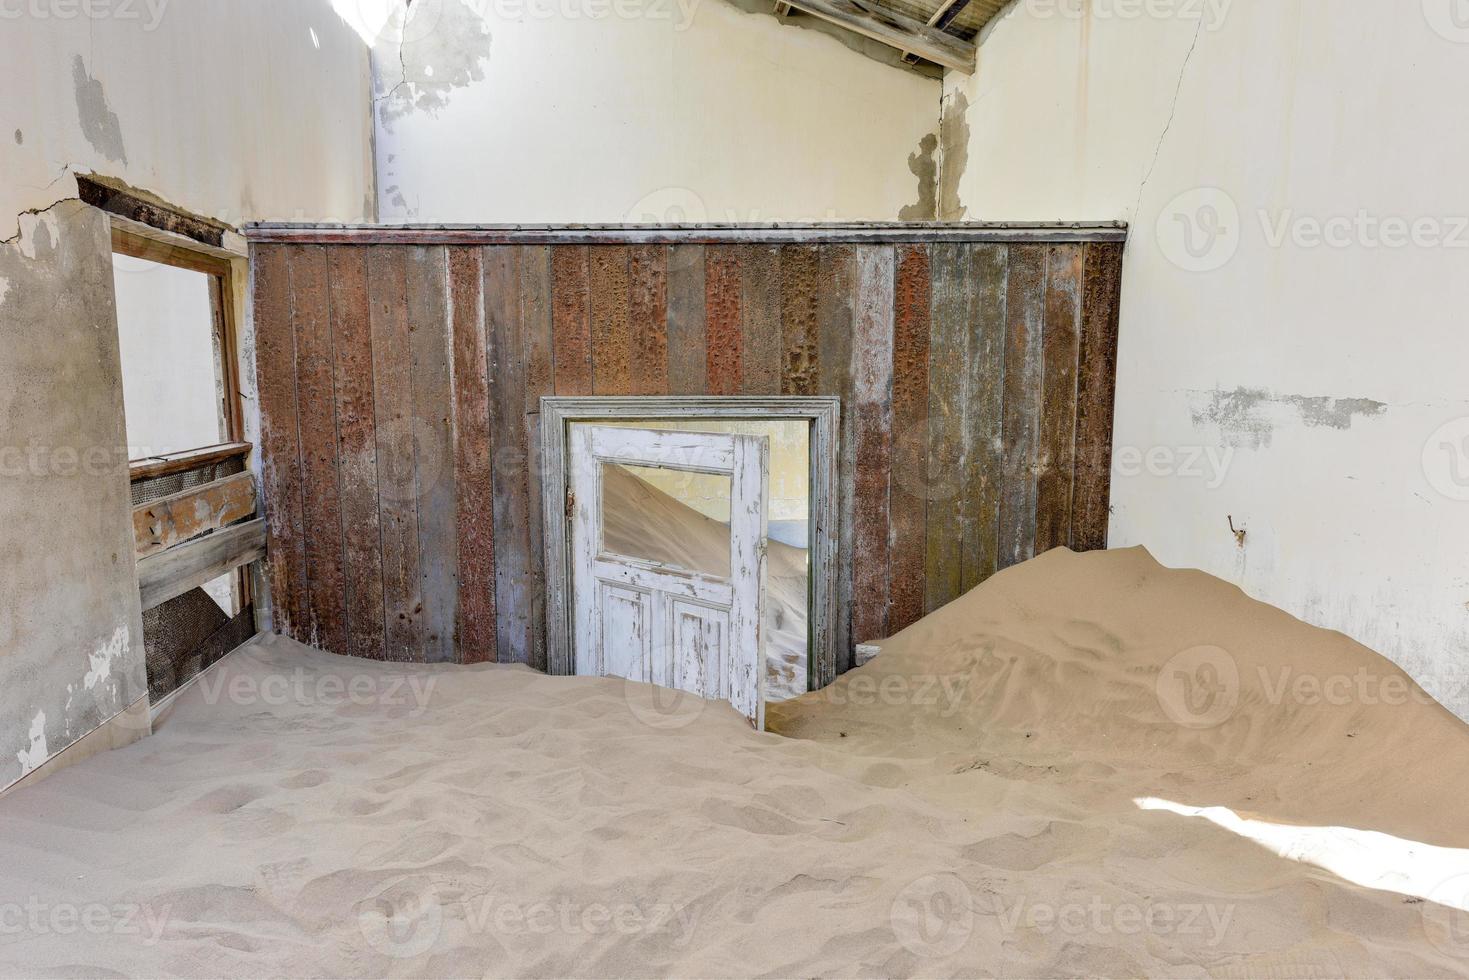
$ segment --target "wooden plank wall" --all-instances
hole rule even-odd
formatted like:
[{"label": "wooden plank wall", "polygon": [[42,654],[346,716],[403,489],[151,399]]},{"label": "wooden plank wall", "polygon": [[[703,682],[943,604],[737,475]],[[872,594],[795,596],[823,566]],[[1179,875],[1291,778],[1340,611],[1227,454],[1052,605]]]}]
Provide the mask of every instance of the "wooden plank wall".
[{"label": "wooden plank wall", "polygon": [[1052,547],[1105,548],[1122,244],[914,242],[901,244],[253,245],[252,286],[261,403],[264,492],[271,533],[269,573],[278,630],[336,652],[403,661],[516,662],[544,667],[545,605],[536,424],[541,395],[726,394],[833,394],[842,397],[838,646],[849,666],[851,644],[889,636],[1007,567]]}]

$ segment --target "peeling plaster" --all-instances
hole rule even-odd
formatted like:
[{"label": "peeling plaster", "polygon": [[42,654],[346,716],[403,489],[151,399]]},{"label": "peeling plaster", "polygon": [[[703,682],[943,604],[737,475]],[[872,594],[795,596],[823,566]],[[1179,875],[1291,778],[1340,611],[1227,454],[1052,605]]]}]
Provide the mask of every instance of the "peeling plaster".
[{"label": "peeling plaster", "polygon": [[[485,79],[485,65],[490,57],[492,35],[484,18],[460,0],[440,0],[436,3],[409,6],[403,31],[408,37],[398,42],[396,48],[401,77],[379,99],[378,115],[385,129],[391,132],[394,121],[415,112],[435,115],[447,104],[454,90]],[[431,26],[414,23],[421,18],[434,18]]]},{"label": "peeling plaster", "polygon": [[128,163],[119,118],[110,108],[101,82],[89,74],[82,56],[78,54],[73,59],[73,77],[77,107],[82,133],[94,149],[110,161]]},{"label": "peeling plaster", "polygon": [[936,219],[943,221],[963,221],[967,210],[960,200],[960,183],[967,167],[969,142],[971,135],[967,117],[969,103],[965,92],[956,88],[942,103],[939,132],[939,168]]},{"label": "peeling plaster", "polygon": [[125,625],[119,627],[113,634],[98,650],[89,655],[90,668],[83,680],[83,685],[86,690],[91,690],[99,683],[108,679],[111,675],[113,662],[119,660],[125,663],[131,650],[129,628]]},{"label": "peeling plaster", "polygon": [[936,217],[936,200],[938,181],[938,166],[934,156],[939,144],[938,134],[928,133],[920,140],[918,152],[909,154],[908,165],[910,172],[918,178],[918,200],[913,204],[901,207],[898,216],[899,221],[933,221]]},{"label": "peeling plaster", "polygon": [[50,758],[45,730],[46,717],[44,710],[38,712],[31,724],[28,735],[29,747],[17,753],[17,758],[21,768],[21,776],[26,775],[38,768]]},{"label": "peeling plaster", "polygon": [[1381,415],[1387,408],[1386,403],[1364,398],[1338,398],[1327,396],[1277,395],[1266,390],[1242,387],[1230,390],[1189,391],[1193,424],[1218,427],[1225,445],[1254,449],[1268,448],[1271,444],[1275,430],[1282,425],[1301,424],[1310,427],[1349,430],[1358,419]]}]

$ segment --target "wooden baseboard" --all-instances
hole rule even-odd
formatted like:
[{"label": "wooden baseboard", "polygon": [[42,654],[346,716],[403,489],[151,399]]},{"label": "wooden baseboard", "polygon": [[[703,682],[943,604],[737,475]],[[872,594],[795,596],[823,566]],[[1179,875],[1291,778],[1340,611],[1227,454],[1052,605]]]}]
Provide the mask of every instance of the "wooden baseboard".
[{"label": "wooden baseboard", "polygon": [[144,695],[111,719],[56,754],[15,782],[0,790],[0,799],[23,787],[32,785],[65,768],[104,752],[123,747],[151,734],[151,720],[148,696]]}]

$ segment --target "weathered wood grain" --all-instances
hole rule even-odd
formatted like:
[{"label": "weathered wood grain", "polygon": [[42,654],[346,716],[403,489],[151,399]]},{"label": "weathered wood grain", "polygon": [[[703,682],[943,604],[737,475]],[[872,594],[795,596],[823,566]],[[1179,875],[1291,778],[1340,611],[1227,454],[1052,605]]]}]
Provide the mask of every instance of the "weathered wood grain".
[{"label": "weathered wood grain", "polygon": [[[527,588],[530,594],[527,652],[527,663],[535,669],[546,668],[545,572],[543,551],[542,484],[539,431],[540,397],[554,394],[552,354],[551,249],[546,246],[521,246],[521,310],[518,334],[521,345],[525,382],[521,439],[525,447],[525,472],[528,522]],[[507,636],[507,628],[501,625],[500,636]],[[511,453],[509,468],[514,470],[514,457]],[[504,617],[506,610],[500,606],[499,614]],[[513,647],[508,654],[513,659]]]},{"label": "weathered wood grain", "polygon": [[629,313],[633,340],[630,376],[630,392],[639,395],[667,395],[669,386],[668,343],[668,299],[667,290],[669,247],[660,245],[643,245],[629,247],[628,275],[629,279]]},{"label": "weathered wood grain", "polygon": [[451,376],[452,328],[448,298],[447,255],[444,247],[414,247],[409,254],[407,296],[412,373],[413,410],[417,440],[416,485],[423,660],[427,662],[454,662],[460,593],[457,581],[459,555],[453,414],[455,405]]},{"label": "weathered wood grain", "polygon": [[[471,246],[453,246],[447,250],[452,353],[453,434],[458,606],[455,636],[455,661],[461,663],[490,662],[496,660],[496,578],[494,456],[488,376],[486,321],[488,299],[483,295],[493,274],[483,268],[481,249]],[[503,287],[518,299],[512,271]]]},{"label": "weathered wood grain", "polygon": [[522,331],[522,261],[526,258],[516,246],[490,246],[484,252],[484,301],[490,378],[490,423],[493,433],[494,487],[494,572],[497,615],[498,658],[502,662],[529,663],[531,638],[530,623],[534,608],[531,587],[527,449],[525,419],[527,356]]},{"label": "weathered wood grain", "polygon": [[929,493],[927,471],[931,310],[931,279],[930,258],[927,245],[897,245],[894,299],[891,430],[892,434],[892,470],[890,506],[888,633],[897,633],[925,615],[926,519]]},{"label": "weathered wood grain", "polygon": [[255,335],[257,390],[260,403],[260,438],[262,494],[270,532],[270,551],[266,572],[269,585],[274,629],[299,641],[306,637],[305,597],[307,588],[305,566],[295,363],[296,353],[290,298],[289,262],[296,247],[283,245],[256,245],[251,252],[251,304]]},{"label": "weathered wood grain", "polygon": [[697,245],[671,245],[668,262],[667,307],[668,393],[676,395],[704,394],[708,386],[705,317],[706,288],[705,283],[705,247]]},{"label": "weathered wood grain", "polygon": [[552,340],[555,393],[561,395],[589,395],[593,393],[592,345],[590,320],[589,273],[589,246],[580,245],[552,249],[552,307],[553,331]]},{"label": "weathered wood grain", "polygon": [[743,349],[741,297],[742,293],[741,253],[738,246],[717,246],[706,249],[705,282],[706,379],[709,395],[732,395],[742,392]]},{"label": "weathered wood grain", "polygon": [[1076,432],[1077,374],[1082,297],[1084,252],[1082,245],[1053,245],[1048,253],[1042,351],[1041,406],[1039,432],[1035,550],[1037,554],[1070,544]]},{"label": "weathered wood grain", "polygon": [[1114,413],[1123,249],[1122,244],[1090,244],[1085,247],[1082,329],[1079,359],[1075,481],[1072,506],[1072,549],[1079,551],[1098,550],[1107,547]]},{"label": "weathered wood grain", "polygon": [[329,250],[330,310],[334,354],[337,442],[341,490],[347,642],[347,652],[360,657],[381,658],[384,641],[384,619],[381,540],[379,526],[376,425],[374,408],[372,352],[368,294],[368,248],[346,247]]},{"label": "weathered wood grain", "polygon": [[1008,245],[980,243],[969,246],[969,288],[972,292],[968,322],[965,394],[965,463],[963,481],[964,542],[961,573],[960,594],[967,593],[994,574],[999,569],[999,517],[1004,461],[1001,449],[1003,437],[1005,359],[1007,344]]},{"label": "weathered wood grain", "polygon": [[967,385],[972,291],[967,246],[962,243],[937,243],[931,246],[931,302],[928,428],[928,457],[925,464],[928,501],[926,512],[925,612],[932,612],[961,596],[966,511]]},{"label": "weathered wood grain", "polygon": [[133,510],[134,534],[137,558],[142,559],[254,515],[257,509],[257,497],[253,474],[243,472],[136,506]]},{"label": "weathered wood grain", "polygon": [[423,639],[417,503],[417,449],[422,425],[414,414],[411,348],[408,319],[407,280],[409,261],[409,246],[384,246],[371,249],[368,256],[369,324],[371,334],[378,476],[379,531],[381,539],[385,636],[382,660],[414,662],[423,660]]},{"label": "weathered wood grain", "polygon": [[[854,290],[857,279],[855,251],[851,245],[832,245],[820,247],[817,311],[820,352],[817,368],[818,393],[837,396],[842,400],[839,427],[837,491],[838,546],[837,609],[833,624],[834,642],[837,653],[836,672],[846,671],[852,664],[854,643],[851,633],[853,574],[852,561],[856,465],[854,451],[857,415],[853,395],[853,354]],[[814,678],[818,688],[830,682],[835,676]]]},{"label": "weathered wood grain", "polygon": [[819,248],[812,245],[786,245],[780,249],[782,365],[781,374],[781,394],[806,396],[818,394],[819,374]]},{"label": "weathered wood grain", "polygon": [[629,304],[629,247],[622,245],[591,246],[589,271],[593,377],[593,395],[626,396],[634,393],[633,374],[634,343]]},{"label": "weathered wood grain", "polygon": [[760,244],[741,247],[741,315],[742,361],[739,393],[747,395],[776,395],[781,393],[782,353],[782,301],[780,251],[777,246]]},{"label": "weathered wood grain", "polygon": [[856,409],[853,556],[860,555],[853,574],[852,636],[858,644],[888,637],[888,603],[890,556],[889,512],[892,441],[894,254],[892,246],[859,246],[856,250],[856,275],[853,335],[853,384]]},{"label": "weathered wood grain", "polygon": [[1004,372],[1002,442],[1004,457],[1000,501],[998,562],[1001,568],[1025,561],[1034,556],[1036,499],[1042,370],[1042,342],[1045,311],[1046,246],[1022,245],[1011,248],[1007,281],[1007,341]]},{"label": "weathered wood grain", "polygon": [[290,267],[293,317],[296,329],[298,421],[302,453],[303,519],[307,584],[308,633],[311,644],[335,653],[347,653],[346,598],[333,369],[333,351],[328,284],[328,255],[324,246],[306,246],[294,257]]},{"label": "weathered wood grain", "polygon": [[142,610],[149,610],[244,565],[264,557],[267,546],[265,522],[262,518],[226,528],[143,559],[136,564]]}]

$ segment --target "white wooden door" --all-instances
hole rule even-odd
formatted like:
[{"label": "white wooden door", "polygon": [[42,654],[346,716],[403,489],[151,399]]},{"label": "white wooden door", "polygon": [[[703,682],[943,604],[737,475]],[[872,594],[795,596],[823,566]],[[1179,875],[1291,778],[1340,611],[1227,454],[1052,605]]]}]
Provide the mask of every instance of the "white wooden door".
[{"label": "white wooden door", "polygon": [[[762,619],[767,543],[768,447],[765,436],[712,434],[584,425],[572,427],[570,444],[574,653],[577,674],[620,676],[730,702],[760,730],[764,727],[764,643]],[[716,488],[728,486],[728,524],[703,516],[639,478],[637,473],[673,471]]]}]

